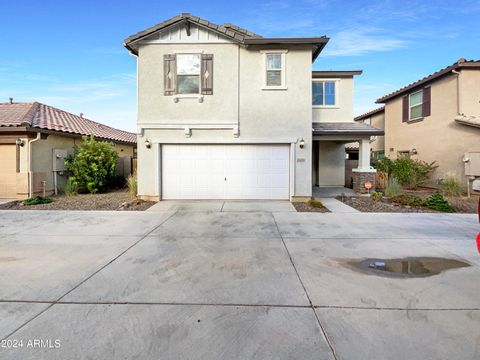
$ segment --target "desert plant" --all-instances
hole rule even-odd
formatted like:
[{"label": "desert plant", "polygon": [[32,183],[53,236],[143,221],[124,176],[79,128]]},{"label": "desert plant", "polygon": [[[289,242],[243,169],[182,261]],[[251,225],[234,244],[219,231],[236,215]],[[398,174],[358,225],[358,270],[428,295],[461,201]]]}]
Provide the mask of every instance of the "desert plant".
[{"label": "desert plant", "polygon": [[440,187],[441,193],[445,196],[452,196],[457,197],[463,195],[465,192],[465,187],[462,183],[458,181],[456,177],[452,175],[446,175],[442,182],[441,181]]},{"label": "desert plant", "polygon": [[390,176],[385,186],[385,194],[387,197],[391,197],[395,196],[399,194],[401,190],[401,187],[398,181],[395,177],[392,176],[391,178]]},{"label": "desert plant", "polygon": [[372,165],[377,171],[385,173],[388,175],[390,175],[392,171],[392,167],[393,161],[387,157],[385,157],[380,159],[376,159],[372,161]]},{"label": "desert plant", "polygon": [[73,195],[75,195],[78,193],[79,187],[77,182],[74,177],[69,177],[65,186],[63,190],[65,195],[69,196]]},{"label": "desert plant", "polygon": [[407,157],[403,156],[396,159],[392,162],[391,169],[391,173],[398,181],[402,186],[405,186],[411,189],[415,189],[419,186],[425,183],[429,178],[431,173],[438,167],[435,162],[428,163],[423,161],[417,160],[413,160]]},{"label": "desert plant", "polygon": [[383,197],[383,193],[381,192],[372,192],[370,196],[371,200],[375,202],[376,202],[380,201]]},{"label": "desert plant", "polygon": [[315,208],[323,208],[324,206],[321,201],[313,199],[308,201],[308,205]]},{"label": "desert plant", "polygon": [[408,206],[419,207],[424,205],[424,200],[420,197],[416,195],[407,193],[402,193],[390,198],[391,201],[402,205]]},{"label": "desert plant", "polygon": [[114,148],[112,143],[103,141],[97,141],[91,136],[89,137],[83,137],[82,143],[76,148],[73,156],[69,156],[65,161],[66,168],[71,174],[78,185],[78,188],[86,188],[91,193],[95,193],[105,191],[110,180],[115,176],[115,172],[118,155]]},{"label": "desert plant", "polygon": [[137,175],[135,171],[133,174],[129,175],[129,176],[127,179],[127,184],[129,191],[131,199],[134,200],[137,198]]},{"label": "desert plant", "polygon": [[449,213],[455,212],[455,209],[449,204],[447,200],[445,200],[441,193],[437,192],[436,193],[432,195],[425,200],[425,204],[428,208],[439,211],[444,212],[451,212]]},{"label": "desert plant", "polygon": [[34,196],[36,197],[29,198],[23,201],[23,205],[28,205],[26,206],[32,205],[47,204],[52,202],[52,199],[48,197]]}]

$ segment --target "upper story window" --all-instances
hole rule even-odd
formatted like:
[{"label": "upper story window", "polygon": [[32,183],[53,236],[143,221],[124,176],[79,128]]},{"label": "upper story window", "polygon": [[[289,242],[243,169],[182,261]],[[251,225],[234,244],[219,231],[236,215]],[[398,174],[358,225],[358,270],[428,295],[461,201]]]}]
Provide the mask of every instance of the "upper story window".
[{"label": "upper story window", "polygon": [[336,81],[312,81],[312,105],[317,106],[336,106]]},{"label": "upper story window", "polygon": [[411,121],[414,122],[422,120],[425,117],[430,116],[431,110],[431,87],[426,87],[422,89],[414,92],[403,97],[402,121],[407,122]]},{"label": "upper story window", "polygon": [[177,54],[177,94],[199,94],[200,90],[200,67],[201,63],[200,54]]},{"label": "upper story window", "polygon": [[409,95],[409,119],[416,119],[422,117],[423,99],[423,90],[419,91]]},{"label": "upper story window", "polygon": [[213,54],[176,53],[178,54],[164,54],[164,95],[169,96],[174,95],[175,98],[182,97],[196,97],[203,99],[203,95],[213,95]]},{"label": "upper story window", "polygon": [[286,89],[286,77],[285,70],[286,50],[280,50],[278,51],[261,51],[264,55],[265,66],[264,73],[264,82],[263,89]]}]

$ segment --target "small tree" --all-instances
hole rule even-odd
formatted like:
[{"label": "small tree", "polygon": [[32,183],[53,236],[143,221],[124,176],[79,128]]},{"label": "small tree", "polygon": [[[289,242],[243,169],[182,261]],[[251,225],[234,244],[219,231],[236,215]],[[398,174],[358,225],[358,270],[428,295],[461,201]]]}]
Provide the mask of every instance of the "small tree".
[{"label": "small tree", "polygon": [[76,148],[73,156],[69,156],[65,161],[66,168],[70,172],[71,176],[70,181],[81,188],[85,188],[91,193],[95,193],[105,191],[108,183],[111,178],[115,176],[115,173],[118,155],[112,143],[104,141],[97,141],[91,136],[82,138],[82,143]]}]

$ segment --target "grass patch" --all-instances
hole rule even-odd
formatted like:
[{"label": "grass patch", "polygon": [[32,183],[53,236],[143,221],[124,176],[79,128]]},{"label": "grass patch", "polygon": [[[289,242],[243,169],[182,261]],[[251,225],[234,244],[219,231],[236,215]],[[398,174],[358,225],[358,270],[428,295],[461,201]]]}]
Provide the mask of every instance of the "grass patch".
[{"label": "grass patch", "polygon": [[307,202],[308,205],[314,208],[324,208],[324,206],[321,201],[313,199]]},{"label": "grass patch", "polygon": [[29,198],[23,201],[23,205],[29,206],[34,205],[48,204],[52,202],[53,201],[51,198],[47,197],[35,196],[36,197]]}]

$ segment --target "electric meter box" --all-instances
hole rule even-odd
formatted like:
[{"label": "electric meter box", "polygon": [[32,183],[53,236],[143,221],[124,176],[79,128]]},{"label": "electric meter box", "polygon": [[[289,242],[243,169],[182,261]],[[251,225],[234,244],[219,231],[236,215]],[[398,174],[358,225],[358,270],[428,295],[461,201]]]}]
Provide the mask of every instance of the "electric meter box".
[{"label": "electric meter box", "polygon": [[65,160],[68,154],[66,149],[53,149],[53,171],[56,172],[61,172],[66,171],[65,162]]}]

